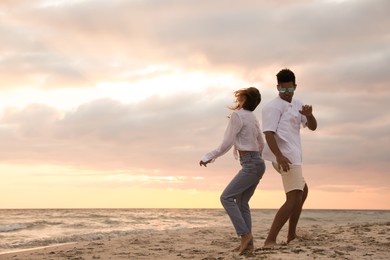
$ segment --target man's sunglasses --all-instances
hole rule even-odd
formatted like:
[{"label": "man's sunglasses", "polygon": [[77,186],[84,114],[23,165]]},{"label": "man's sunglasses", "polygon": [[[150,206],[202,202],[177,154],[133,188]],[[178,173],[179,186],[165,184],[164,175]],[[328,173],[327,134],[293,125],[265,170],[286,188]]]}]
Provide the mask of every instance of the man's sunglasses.
[{"label": "man's sunglasses", "polygon": [[291,88],[279,88],[279,92],[284,93],[287,91],[290,93],[292,93],[296,90],[295,89],[294,87],[289,87]]}]

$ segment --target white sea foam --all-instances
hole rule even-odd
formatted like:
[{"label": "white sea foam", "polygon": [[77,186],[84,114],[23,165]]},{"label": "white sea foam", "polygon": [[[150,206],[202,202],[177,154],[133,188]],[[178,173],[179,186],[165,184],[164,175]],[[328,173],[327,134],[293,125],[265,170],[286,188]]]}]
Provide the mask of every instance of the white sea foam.
[{"label": "white sea foam", "polygon": [[27,228],[29,226],[25,224],[11,224],[9,225],[4,225],[0,226],[0,232],[6,232],[18,230]]}]

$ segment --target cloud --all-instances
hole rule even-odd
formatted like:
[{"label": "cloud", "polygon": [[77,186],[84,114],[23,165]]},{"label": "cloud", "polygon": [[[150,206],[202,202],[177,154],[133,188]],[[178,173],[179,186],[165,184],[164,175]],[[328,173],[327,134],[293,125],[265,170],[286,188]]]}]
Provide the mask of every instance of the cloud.
[{"label": "cloud", "polygon": [[295,66],[302,76],[319,87],[326,85],[328,89],[359,85],[369,82],[374,89],[383,90],[390,77],[381,68],[389,62],[390,54],[386,25],[390,19],[386,11],[389,6],[388,1],[347,1],[338,3],[303,1],[254,1],[232,2],[228,5],[223,1],[172,1],[83,1],[50,5],[33,4],[10,7],[11,15],[4,14],[6,23],[1,26],[13,41],[4,43],[9,52],[3,64],[8,74],[24,65],[24,73],[36,79],[35,69],[44,80],[43,87],[65,86],[61,82],[65,78],[72,79],[67,85],[93,84],[105,80],[116,81],[128,72],[153,64],[170,64],[180,67],[235,71],[258,80],[251,72],[279,66]]},{"label": "cloud", "polygon": [[[0,141],[5,149],[2,149],[2,159],[20,162],[46,162],[81,165],[90,167],[127,168],[158,168],[182,166],[182,160],[192,160],[195,165],[200,155],[201,143],[207,142],[208,134],[212,131],[211,137],[220,137],[227,123],[226,115],[229,111],[225,108],[230,101],[223,98],[215,100],[210,104],[206,97],[184,94],[165,98],[153,97],[140,103],[124,104],[112,99],[100,99],[81,105],[75,109],[64,112],[56,110],[55,108],[37,104],[30,105],[22,109],[8,109],[4,111],[1,120],[1,137]],[[192,159],[194,151],[199,153]],[[215,115],[219,120],[209,115]]]},{"label": "cloud", "polygon": [[[2,163],[67,165],[76,169],[88,169],[100,171],[98,179],[109,185],[140,185],[139,178],[149,175],[150,181],[144,185],[151,186],[186,188],[199,187],[212,190],[217,187],[221,189],[239,168],[239,162],[234,160],[231,151],[206,168],[200,168],[198,162],[203,154],[217,147],[220,143],[228,121],[227,116],[229,111],[226,107],[232,100],[228,95],[212,96],[180,93],[163,98],[155,96],[141,102],[125,104],[113,99],[98,99],[67,111],[60,111],[52,107],[37,104],[33,104],[22,109],[6,109],[0,121],[0,144],[3,148],[0,152]],[[388,146],[386,146],[387,133],[370,138],[371,132],[366,130],[367,136],[362,135],[363,126],[356,125],[356,129],[340,122],[334,131],[331,124],[324,130],[312,132],[303,128],[304,163],[308,165],[326,165],[313,170],[308,169],[307,172],[327,172],[324,179],[316,176],[318,183],[322,184],[334,180],[338,182],[365,185],[370,175],[372,181],[382,179],[387,174],[384,170],[388,165]],[[278,175],[272,176],[272,168],[267,170],[267,175],[271,174],[271,181],[265,181],[262,188],[273,189],[273,182],[279,183]],[[343,127],[352,129],[347,136]],[[194,181],[194,178],[204,178],[208,181]],[[167,178],[178,179],[178,182],[170,182]],[[331,170],[335,166],[340,167],[339,171]],[[372,140],[383,141],[379,145]],[[258,118],[260,112],[256,110]],[[355,171],[351,177],[351,171]]]},{"label": "cloud", "polygon": [[[18,1],[1,1],[1,25],[0,84],[3,95],[8,99],[10,90],[30,88],[44,90],[71,90],[65,98],[79,100],[83,88],[83,95],[100,92],[102,84],[113,93],[121,88],[148,89],[145,85],[134,85],[143,81],[154,80],[154,87],[147,99],[129,103],[117,98],[91,95],[79,101],[75,107],[61,110],[59,104],[46,105],[32,95],[30,105],[3,109],[0,121],[1,162],[28,164],[38,164],[44,162],[86,169],[103,169],[109,172],[127,169],[134,176],[142,176],[137,169],[147,169],[151,176],[158,178],[186,176],[178,186],[187,187],[194,176],[207,178],[206,186],[210,188],[225,182],[239,166],[229,153],[209,168],[199,168],[197,164],[200,156],[219,145],[226,125],[227,106],[232,102],[231,89],[245,87],[246,82],[259,87],[263,95],[263,102],[256,112],[260,119],[260,110],[267,101],[274,97],[275,75],[280,68],[289,67],[296,73],[298,86],[296,97],[313,106],[319,126],[315,133],[302,129],[305,164],[337,166],[366,171],[357,175],[363,180],[370,179],[372,172],[377,180],[385,180],[390,158],[388,102],[390,77],[387,68],[390,61],[390,48],[388,31],[390,2],[386,0],[326,1],[231,1],[187,1],[180,0],[151,1],[88,1]],[[241,79],[229,85],[216,82],[194,85],[194,77],[177,77],[177,74],[188,75],[194,72],[209,76],[214,74],[229,75]],[[183,84],[183,88],[174,89],[166,95],[157,95],[157,88],[164,88],[169,84],[160,77],[168,75]],[[352,171],[338,172],[343,182],[351,182],[348,178]],[[184,91],[188,86],[198,91]],[[355,175],[351,180],[361,182]],[[269,189],[274,184],[263,184]],[[21,94],[14,98],[20,100]]]}]

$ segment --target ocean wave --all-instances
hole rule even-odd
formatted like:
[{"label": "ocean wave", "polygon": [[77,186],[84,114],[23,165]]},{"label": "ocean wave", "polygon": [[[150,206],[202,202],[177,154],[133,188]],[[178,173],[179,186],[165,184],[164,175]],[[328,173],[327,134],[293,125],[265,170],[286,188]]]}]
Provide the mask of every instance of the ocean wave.
[{"label": "ocean wave", "polygon": [[34,221],[36,222],[18,223],[4,225],[0,225],[0,233],[5,232],[13,232],[28,229],[43,229],[48,226],[57,225],[63,224],[60,222],[40,221]]},{"label": "ocean wave", "polygon": [[0,225],[0,233],[3,232],[10,232],[19,230],[24,229],[25,229],[29,226],[25,224],[10,224],[8,225]]}]

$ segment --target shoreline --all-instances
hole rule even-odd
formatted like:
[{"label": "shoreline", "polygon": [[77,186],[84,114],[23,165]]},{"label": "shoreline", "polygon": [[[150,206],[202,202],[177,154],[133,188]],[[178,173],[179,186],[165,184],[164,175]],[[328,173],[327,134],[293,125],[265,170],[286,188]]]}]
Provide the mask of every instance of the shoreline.
[{"label": "shoreline", "polygon": [[255,248],[253,252],[241,256],[231,251],[239,244],[239,239],[234,232],[233,227],[194,228],[151,232],[152,233],[141,233],[104,240],[87,241],[48,246],[0,253],[0,260],[18,260],[27,259],[31,260],[54,259],[163,259],[171,260],[178,259],[201,259],[205,260],[218,259],[244,259],[248,256],[252,259],[295,259],[299,258],[306,259],[328,259],[332,258],[341,259],[390,259],[390,222],[360,223],[314,225],[301,225],[298,229],[298,234],[303,238],[292,241],[289,245],[284,243],[287,231],[284,226],[278,237],[278,246],[272,249],[261,249],[268,231],[266,227],[254,227],[253,233],[255,244]]},{"label": "shoreline", "polygon": [[53,245],[41,246],[31,248],[27,248],[17,249],[6,251],[0,252],[0,257],[1,259],[1,255],[10,254],[17,254],[29,251],[33,251],[45,249],[55,247],[60,247],[75,244],[79,243],[77,242],[67,242],[69,243],[52,244]]}]

